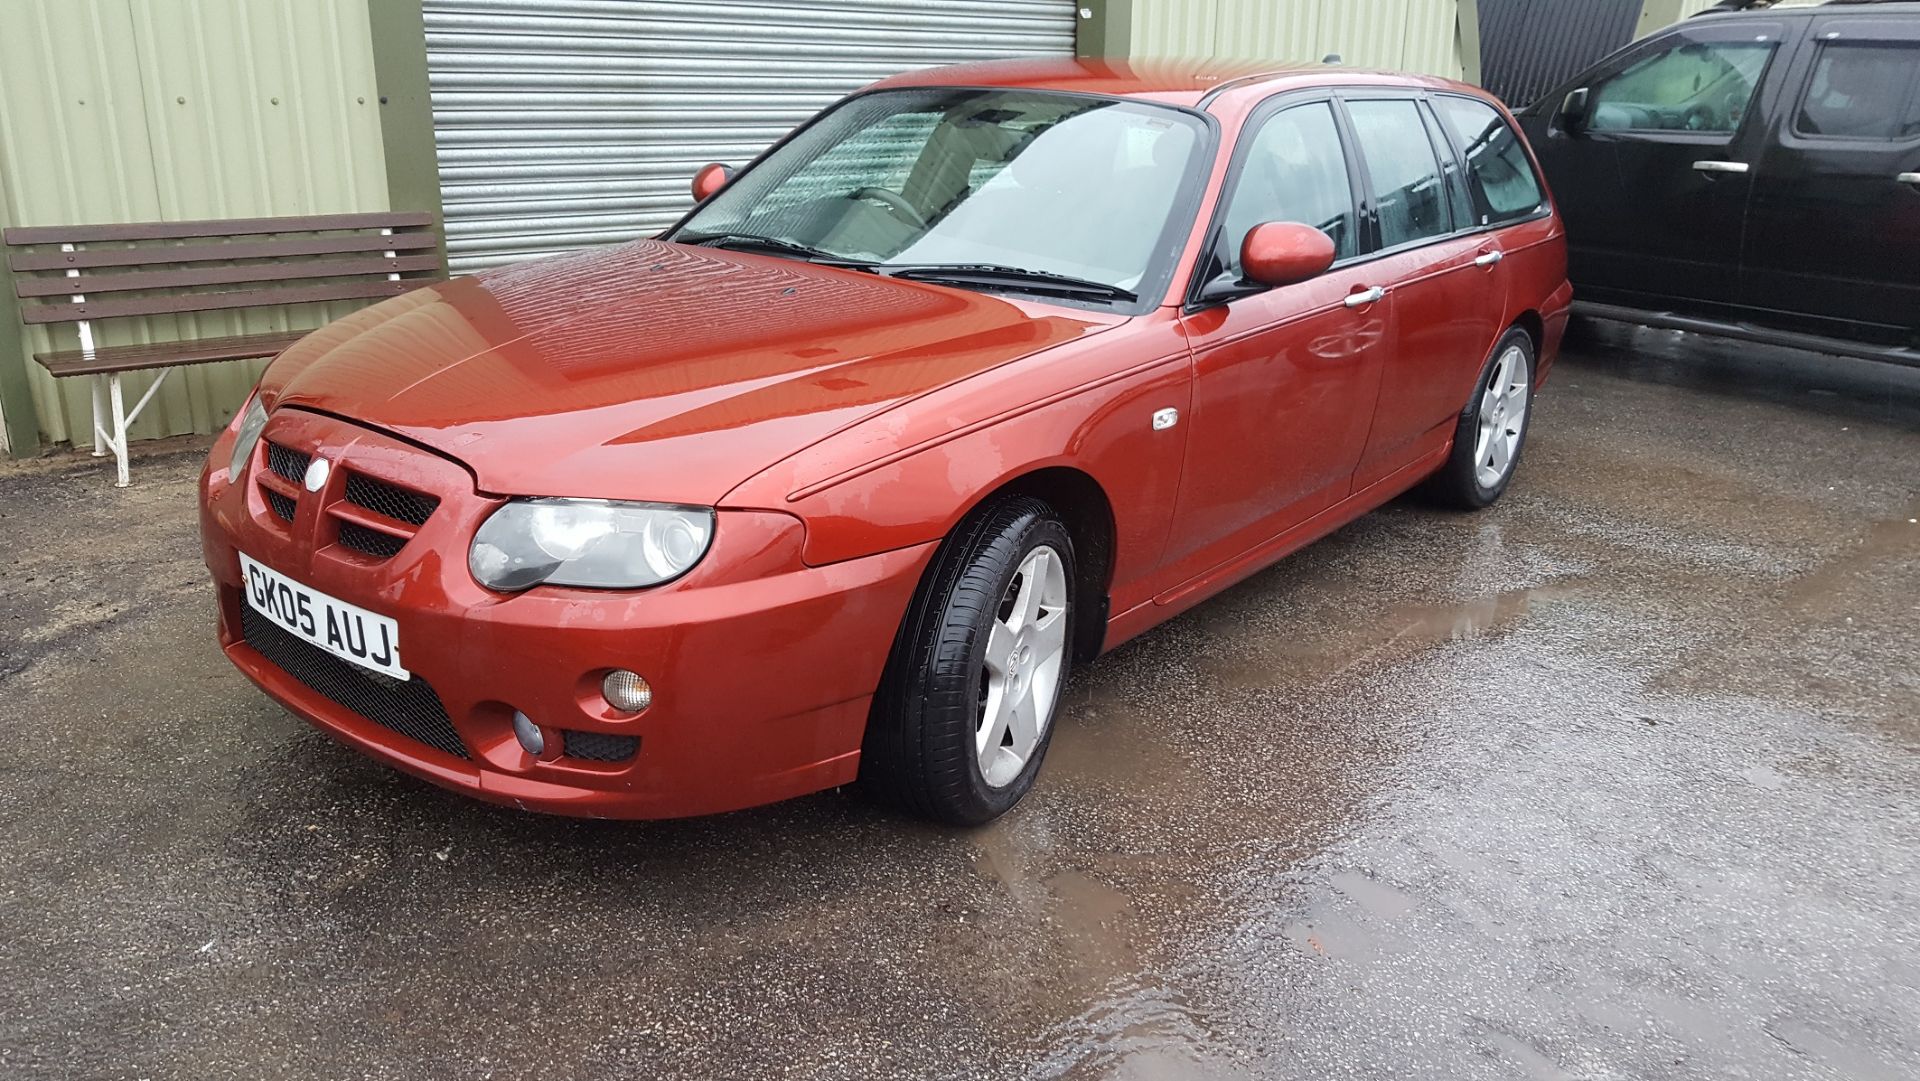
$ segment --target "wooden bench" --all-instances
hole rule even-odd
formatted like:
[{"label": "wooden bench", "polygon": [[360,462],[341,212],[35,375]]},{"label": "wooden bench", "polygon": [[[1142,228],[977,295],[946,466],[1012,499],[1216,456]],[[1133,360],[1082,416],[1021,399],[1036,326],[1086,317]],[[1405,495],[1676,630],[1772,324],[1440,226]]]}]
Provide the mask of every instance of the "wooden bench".
[{"label": "wooden bench", "polygon": [[[94,325],[97,321],[389,297],[443,279],[432,215],[422,212],[386,212],[271,218],[8,228],[3,235],[26,324],[75,324],[80,348],[35,354],[35,360],[56,378],[91,376],[95,457],[111,448],[117,460],[117,487],[129,484],[127,431],[174,367],[273,356],[309,332],[305,330],[123,345],[96,346]],[[125,408],[120,379],[123,373],[148,370],[161,372],[131,410]]]}]

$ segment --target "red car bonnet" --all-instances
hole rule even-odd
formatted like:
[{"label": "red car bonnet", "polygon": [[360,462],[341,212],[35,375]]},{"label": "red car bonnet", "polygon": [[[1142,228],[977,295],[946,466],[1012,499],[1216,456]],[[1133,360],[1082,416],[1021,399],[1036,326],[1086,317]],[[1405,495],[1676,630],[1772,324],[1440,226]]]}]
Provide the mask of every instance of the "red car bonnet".
[{"label": "red car bonnet", "polygon": [[710,505],[747,477],[835,432],[937,388],[1121,322],[1115,317],[1017,304],[985,295],[776,258],[641,241],[452,281],[385,302],[323,328],[284,353],[261,382],[267,403],[331,413],[382,428],[468,464],[484,492],[518,495],[582,495]]}]

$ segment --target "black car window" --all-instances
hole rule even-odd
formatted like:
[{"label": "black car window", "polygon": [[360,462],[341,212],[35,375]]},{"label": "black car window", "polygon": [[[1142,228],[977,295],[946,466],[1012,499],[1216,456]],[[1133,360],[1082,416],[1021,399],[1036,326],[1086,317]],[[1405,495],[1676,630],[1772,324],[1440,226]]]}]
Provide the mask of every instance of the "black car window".
[{"label": "black car window", "polygon": [[1274,220],[1310,224],[1324,231],[1334,242],[1338,259],[1358,254],[1357,228],[1351,180],[1331,104],[1320,102],[1285,109],[1266,121],[1252,139],[1234,190],[1227,204],[1217,257],[1224,268],[1237,276],[1240,271],[1240,249],[1246,233],[1257,225]]},{"label": "black car window", "polygon": [[1667,130],[1730,134],[1738,130],[1776,45],[1770,42],[1687,42],[1640,60],[1593,88],[1589,131]]},{"label": "black car window", "polygon": [[1447,234],[1452,230],[1447,188],[1442,179],[1439,162],[1417,103],[1411,100],[1360,99],[1347,102],[1359,149],[1365,160],[1381,228],[1381,248],[1389,249],[1420,239]]},{"label": "black car window", "polygon": [[1472,199],[1474,220],[1478,225],[1497,225],[1530,217],[1540,209],[1545,197],[1532,164],[1517,133],[1494,108],[1482,102],[1466,98],[1442,95],[1434,99],[1441,115],[1463,149],[1468,165],[1468,188]]},{"label": "black car window", "polygon": [[1801,135],[1886,140],[1901,140],[1920,135],[1920,43],[1881,43],[1827,42],[1822,45],[1815,64],[1813,78],[1795,124]]}]

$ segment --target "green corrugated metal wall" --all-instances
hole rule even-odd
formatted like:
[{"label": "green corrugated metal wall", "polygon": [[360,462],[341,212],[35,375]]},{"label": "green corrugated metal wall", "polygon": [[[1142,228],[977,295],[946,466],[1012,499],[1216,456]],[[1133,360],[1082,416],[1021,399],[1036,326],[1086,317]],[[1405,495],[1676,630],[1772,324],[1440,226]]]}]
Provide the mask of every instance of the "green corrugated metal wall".
[{"label": "green corrugated metal wall", "polygon": [[[366,0],[0,0],[0,225],[42,225],[283,215],[387,209],[388,193]],[[175,372],[132,432],[136,438],[216,430],[239,406],[262,363],[202,365]],[[306,306],[301,309],[111,321],[95,327],[102,344],[220,335],[317,325],[352,306]],[[45,439],[91,444],[87,379],[53,380],[29,362],[33,398]],[[26,353],[49,349],[49,334],[38,327],[25,335]],[[72,328],[58,327],[52,333],[53,347],[73,347]],[[130,398],[145,392],[146,376],[128,377]]]},{"label": "green corrugated metal wall", "polygon": [[1347,65],[1412,71],[1461,78],[1477,71],[1477,57],[1464,56],[1459,24],[1463,6],[1460,0],[1133,0],[1130,49],[1132,56],[1183,56],[1315,61],[1336,52]]}]

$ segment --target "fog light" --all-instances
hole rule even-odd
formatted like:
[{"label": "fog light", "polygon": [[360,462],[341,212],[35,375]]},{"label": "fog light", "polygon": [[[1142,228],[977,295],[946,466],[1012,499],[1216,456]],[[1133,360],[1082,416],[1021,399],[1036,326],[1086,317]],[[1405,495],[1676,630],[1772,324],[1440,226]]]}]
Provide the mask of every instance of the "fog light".
[{"label": "fog light", "polygon": [[530,755],[537,756],[541,754],[544,748],[544,738],[540,728],[523,713],[516,710],[513,715],[513,729],[520,745]]},{"label": "fog light", "polygon": [[639,712],[651,705],[652,695],[650,684],[636,673],[626,670],[614,670],[603,679],[602,688],[604,698],[614,709],[626,712]]}]

